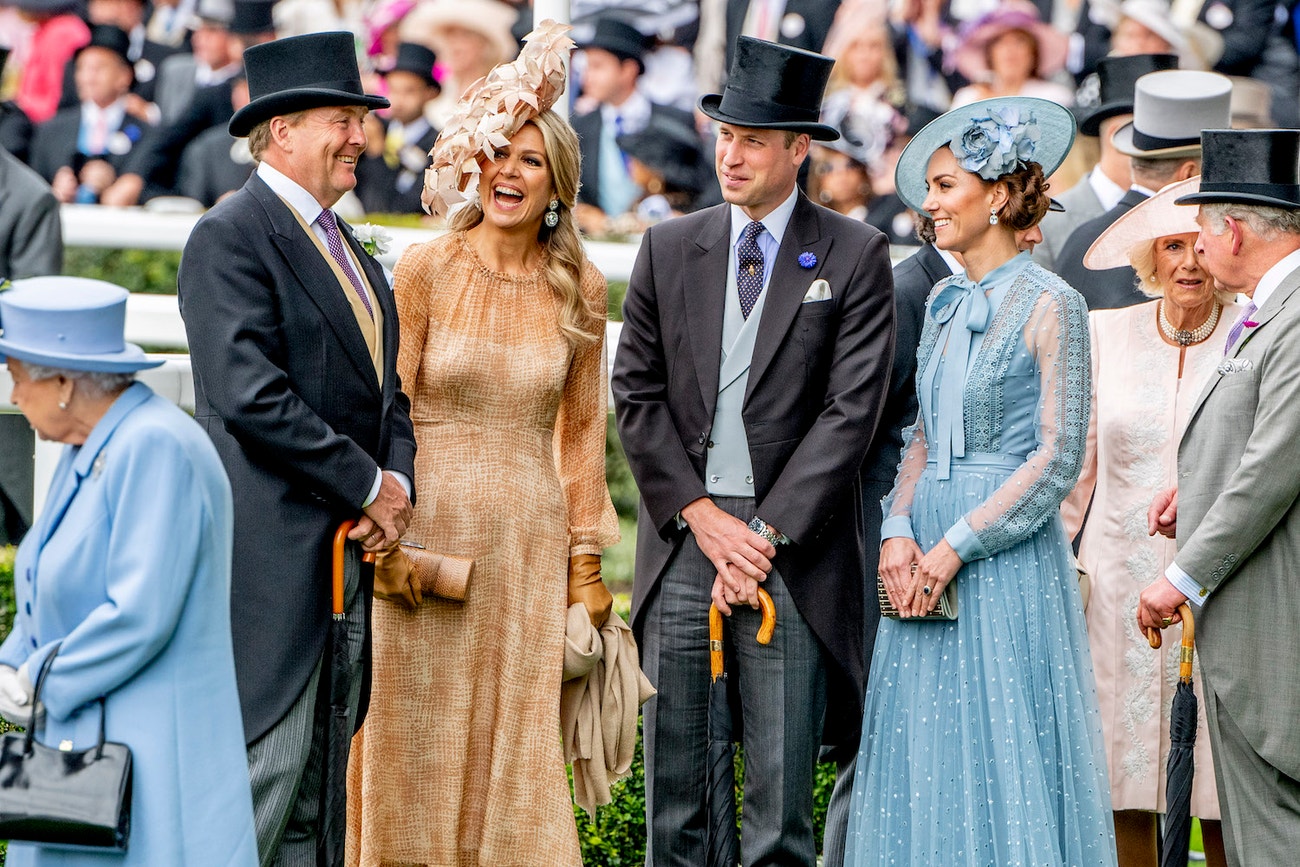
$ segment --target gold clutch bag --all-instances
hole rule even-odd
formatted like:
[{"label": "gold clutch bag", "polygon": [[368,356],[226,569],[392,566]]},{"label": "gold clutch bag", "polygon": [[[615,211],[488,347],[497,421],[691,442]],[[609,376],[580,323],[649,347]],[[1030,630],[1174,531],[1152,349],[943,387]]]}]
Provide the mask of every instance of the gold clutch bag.
[{"label": "gold clutch bag", "polygon": [[[919,617],[907,618],[911,620],[956,620],[958,616],[958,607],[955,580],[948,582],[940,596],[936,607],[928,614]],[[895,619],[901,619],[899,613],[890,600],[882,578],[878,573],[877,580],[878,599],[882,616]],[[913,563],[913,573],[916,567]]]}]

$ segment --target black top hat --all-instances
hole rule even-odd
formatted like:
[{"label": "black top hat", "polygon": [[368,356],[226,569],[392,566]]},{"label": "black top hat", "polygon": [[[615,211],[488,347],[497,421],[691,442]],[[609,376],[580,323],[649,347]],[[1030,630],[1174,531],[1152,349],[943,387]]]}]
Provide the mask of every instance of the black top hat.
[{"label": "black top hat", "polygon": [[395,63],[391,69],[385,70],[383,74],[400,71],[410,73],[418,76],[425,80],[430,86],[438,86],[433,74],[433,68],[437,61],[435,52],[422,44],[403,42],[399,44]]},{"label": "black top hat", "polygon": [[234,0],[233,7],[233,13],[229,26],[230,32],[237,35],[245,35],[271,33],[275,30],[272,14],[272,10],[274,3],[267,0]]},{"label": "black top hat", "polygon": [[834,60],[805,50],[740,35],[737,40],[733,63],[723,94],[708,94],[701,97],[697,106],[705,115],[720,122],[754,128],[786,130],[808,134],[817,141],[835,141],[840,134],[834,127],[818,122],[821,100]]},{"label": "black top hat", "polygon": [[703,188],[700,169],[702,145],[699,134],[693,128],[679,121],[658,116],[652,116],[650,123],[640,132],[619,136],[616,140],[619,149],[661,175],[667,184],[679,190],[697,193]]},{"label": "black top hat", "polygon": [[133,71],[133,65],[128,55],[130,47],[130,37],[124,30],[113,25],[95,24],[90,26],[90,42],[76,50],[74,57],[80,56],[83,51],[90,48],[98,48],[107,50],[118,56],[122,63]]},{"label": "black top hat", "polygon": [[1100,89],[1100,103],[1081,119],[1079,129],[1084,136],[1099,136],[1101,122],[1113,116],[1134,113],[1136,80],[1147,73],[1178,68],[1178,57],[1172,54],[1142,54],[1127,56],[1108,56],[1099,60],[1097,66]]},{"label": "black top hat", "polygon": [[384,97],[365,94],[361,83],[352,33],[336,31],[289,37],[250,47],[243,52],[251,101],[231,118],[228,129],[232,136],[246,137],[254,126],[275,116],[317,107],[358,105],[372,109],[387,108],[391,103]]},{"label": "black top hat", "polygon": [[595,48],[607,51],[624,60],[635,60],[643,73],[645,69],[643,58],[648,48],[648,40],[634,25],[618,17],[606,15],[596,19],[594,36],[577,47],[582,49]]},{"label": "black top hat", "polygon": [[1203,130],[1202,135],[1202,167],[1198,192],[1178,198],[1174,203],[1180,205],[1227,203],[1268,206],[1300,211],[1300,129],[1280,130]]}]

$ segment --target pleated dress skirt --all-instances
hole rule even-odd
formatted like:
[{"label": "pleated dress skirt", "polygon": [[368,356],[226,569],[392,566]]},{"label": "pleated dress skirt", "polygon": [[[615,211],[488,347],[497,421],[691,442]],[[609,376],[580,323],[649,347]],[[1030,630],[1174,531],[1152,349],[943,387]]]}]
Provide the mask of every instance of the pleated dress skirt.
[{"label": "pleated dress skirt", "polygon": [[[1111,806],[1096,694],[1076,573],[1058,513],[1024,540],[985,559],[963,565],[956,577],[959,616],[956,621],[882,620],[875,645],[851,807],[846,862],[850,867],[961,865],[973,867],[1108,867],[1116,862]],[[954,459],[950,479],[938,481],[933,463],[922,473],[913,503],[912,526],[921,550],[929,551],[955,522],[995,494],[1025,458],[993,454]]]}]

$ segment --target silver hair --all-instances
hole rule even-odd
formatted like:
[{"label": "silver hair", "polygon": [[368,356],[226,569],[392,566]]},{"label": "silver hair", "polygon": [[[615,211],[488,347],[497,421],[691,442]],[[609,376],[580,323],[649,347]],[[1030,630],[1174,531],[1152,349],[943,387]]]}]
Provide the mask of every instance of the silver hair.
[{"label": "silver hair", "polygon": [[23,362],[24,368],[31,380],[36,381],[46,380],[61,376],[74,381],[91,396],[98,398],[115,395],[124,390],[136,380],[133,373],[122,373],[72,370],[34,364]]},{"label": "silver hair", "polygon": [[1250,205],[1234,203],[1210,203],[1201,205],[1202,222],[1215,235],[1221,235],[1226,229],[1226,218],[1230,217],[1248,226],[1257,234],[1267,240],[1273,240],[1278,234],[1300,235],[1300,211],[1262,205]]}]

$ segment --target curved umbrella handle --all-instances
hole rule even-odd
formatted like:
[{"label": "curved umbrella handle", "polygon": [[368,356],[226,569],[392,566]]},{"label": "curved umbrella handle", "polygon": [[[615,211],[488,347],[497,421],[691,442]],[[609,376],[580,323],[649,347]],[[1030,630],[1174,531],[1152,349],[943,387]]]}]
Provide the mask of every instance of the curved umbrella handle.
[{"label": "curved umbrella handle", "polygon": [[[333,536],[332,577],[332,615],[335,620],[345,619],[344,604],[344,548],[347,541],[347,534],[359,523],[351,518],[340,523]],[[362,554],[362,562],[375,563],[375,554],[368,552]]]},{"label": "curved umbrella handle", "polygon": [[[723,644],[723,618],[716,605],[711,605],[709,613],[709,637],[711,677],[715,681],[724,673]],[[774,603],[769,593],[760,587],[758,591],[759,606],[762,613],[762,619],[755,640],[762,645],[768,645],[773,637],[776,624],[776,615]]]},{"label": "curved umbrella handle", "polygon": [[[1183,627],[1179,670],[1180,680],[1185,683],[1190,683],[1192,676],[1192,664],[1194,653],[1194,644],[1195,624],[1193,615],[1189,604],[1185,602],[1177,606]],[[1161,645],[1161,631],[1153,628],[1148,627],[1146,631],[1149,644],[1153,649],[1158,649]]]}]

